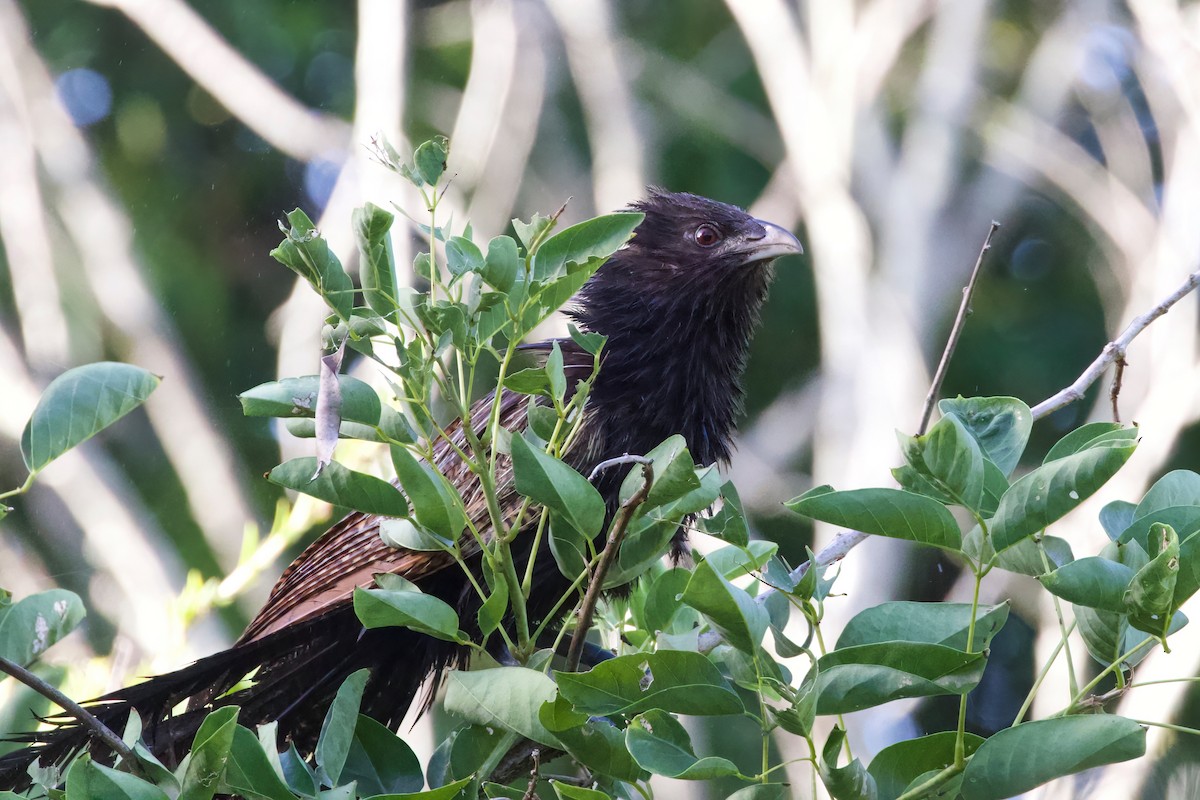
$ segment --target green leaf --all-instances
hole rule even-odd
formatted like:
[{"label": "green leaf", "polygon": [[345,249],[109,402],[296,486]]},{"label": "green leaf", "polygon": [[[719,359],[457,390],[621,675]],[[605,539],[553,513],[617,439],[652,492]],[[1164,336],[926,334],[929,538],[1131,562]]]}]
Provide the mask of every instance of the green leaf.
[{"label": "green leaf", "polygon": [[784,504],[792,511],[825,522],[873,534],[908,540],[958,551],[962,543],[959,528],[950,512],[940,503],[932,499],[901,490],[883,488],[836,491],[827,485],[818,487]]},{"label": "green leaf", "polygon": [[535,213],[528,223],[514,218],[511,223],[523,246],[532,254],[539,239],[543,238],[546,232],[553,228],[557,220],[557,215],[548,217]]},{"label": "green leaf", "polygon": [[937,487],[947,492],[957,503],[978,511],[983,499],[984,475],[984,457],[978,444],[957,416],[947,414],[926,435],[912,439],[902,437],[906,458],[914,469],[931,477]]},{"label": "green leaf", "polygon": [[819,767],[819,773],[826,788],[834,800],[876,800],[877,790],[874,779],[858,759],[854,759],[844,767],[836,767],[845,739],[845,730],[836,726],[831,733],[823,749]]},{"label": "green leaf", "polygon": [[564,521],[589,538],[595,537],[604,523],[605,511],[604,502],[598,491],[580,474],[563,462],[544,453],[541,449],[530,444],[524,436],[513,436],[511,442],[515,485],[517,492],[555,511]]},{"label": "green leaf", "polygon": [[601,334],[592,332],[582,332],[572,323],[568,323],[568,331],[571,339],[585,351],[594,356],[599,354],[608,338]]},{"label": "green leaf", "polygon": [[379,534],[384,543],[391,547],[426,552],[454,552],[456,548],[455,540],[444,538],[406,518],[380,518],[379,523]]},{"label": "green leaf", "polygon": [[[1040,542],[1031,537],[1023,539],[1015,545],[997,555],[987,542],[983,548],[986,555],[983,560],[994,560],[996,566],[1009,571],[1033,577],[1039,577],[1074,560],[1069,544],[1058,536],[1042,535]],[[982,541],[982,534],[978,525],[970,533],[965,541],[964,550],[973,556],[977,551],[973,545]],[[1046,559],[1041,558],[1044,549]]]},{"label": "green leaf", "polygon": [[313,797],[317,794],[318,788],[317,780],[312,769],[300,755],[293,742],[286,751],[279,753],[281,771],[287,784],[295,793],[304,797]]},{"label": "green leaf", "polygon": [[240,724],[234,728],[232,744],[224,775],[218,791],[223,794],[234,794],[249,800],[295,800],[295,796],[279,776],[255,734]]},{"label": "green leaf", "polygon": [[545,370],[539,367],[532,367],[504,375],[504,387],[517,393],[529,395],[548,395],[549,379]]},{"label": "green leaf", "polygon": [[1187,538],[1200,530],[1200,506],[1174,506],[1159,509],[1134,519],[1115,539],[1121,543],[1135,541],[1145,550],[1151,549],[1149,532],[1155,524],[1165,524],[1173,528],[1182,540]]},{"label": "green leaf", "polygon": [[566,228],[544,242],[532,259],[532,277],[539,281],[547,281],[566,274],[570,263],[582,265],[593,259],[606,259],[627,241],[644,218],[643,213],[619,212],[597,217]]},{"label": "green leaf", "polygon": [[516,242],[510,236],[497,236],[490,240],[486,256],[483,277],[486,282],[501,292],[507,292],[512,288],[521,265]]},{"label": "green leaf", "polygon": [[1010,475],[1018,464],[1027,442],[1032,426],[1032,413],[1026,404],[1018,399],[1009,397],[968,398],[942,399],[937,406],[943,415],[954,415],[960,420],[978,443],[984,455],[998,467],[1004,476]]},{"label": "green leaf", "polygon": [[484,256],[476,244],[467,238],[456,236],[448,239],[445,248],[448,269],[456,279],[469,272],[482,273],[485,267]]},{"label": "green leaf", "polygon": [[465,800],[476,795],[468,792],[474,782],[474,777],[467,777],[434,789],[421,792],[378,795],[371,800]]},{"label": "green leaf", "polygon": [[795,700],[789,708],[781,710],[771,710],[771,717],[783,729],[795,735],[807,737],[811,735],[816,714],[818,696],[817,687],[817,679],[819,675],[819,668],[814,665],[798,689]]},{"label": "green leaf", "polygon": [[[693,459],[686,446],[686,441],[680,434],[669,437],[646,454],[652,463],[653,478],[650,491],[641,509],[642,513],[680,498],[700,486]],[[641,489],[644,482],[645,469],[640,465],[634,465],[629,471],[622,483],[619,496],[622,502],[626,502]]]},{"label": "green leaf", "polygon": [[651,633],[670,630],[673,621],[683,607],[680,598],[691,578],[691,571],[681,568],[670,568],[655,577],[646,590],[646,596],[642,611],[642,626]]},{"label": "green leaf", "polygon": [[[861,645],[876,644],[892,641],[904,641],[943,645],[965,652],[971,618],[972,605],[968,604],[897,601],[884,603],[861,611],[848,623],[839,638],[836,649],[840,650]],[[976,620],[974,649],[977,653],[987,648],[992,638],[1007,621],[1010,606],[1006,602],[991,606],[981,606]]]},{"label": "green leaf", "polygon": [[351,470],[335,461],[328,464],[314,480],[318,460],[314,457],[303,457],[290,460],[272,469],[267,478],[273,483],[313,496],[330,503],[371,514],[394,517],[408,516],[408,506],[403,494],[388,482],[367,474]]},{"label": "green leaf", "polygon": [[1145,730],[1131,719],[1107,715],[1088,715],[1055,718],[1030,722],[999,731],[982,744],[967,765],[962,786],[964,800],[1000,800],[1023,793],[1056,778],[1077,773],[1098,766],[1137,758],[1145,754]]},{"label": "green leaf", "polygon": [[389,574],[376,577],[381,589],[365,589],[358,588],[354,589],[353,601],[355,612],[363,626],[368,629],[396,626],[409,628],[442,640],[456,642],[460,641],[459,622],[457,614],[453,608],[440,598],[422,592],[413,584],[398,576]]},{"label": "green leaf", "polygon": [[610,800],[611,796],[604,792],[598,790],[575,786],[551,779],[550,784],[557,796],[561,800]]},{"label": "green leaf", "polygon": [[1084,425],[1070,432],[1063,437],[1052,447],[1043,460],[1043,465],[1086,449],[1091,442],[1099,437],[1111,435],[1118,431],[1126,430],[1122,424],[1115,422],[1093,422]]},{"label": "green leaf", "polygon": [[1107,440],[1099,444],[1052,461],[1034,470],[1019,480],[1006,492],[990,525],[991,542],[996,552],[1001,552],[1059,519],[1089,497],[1114,475],[1133,453],[1137,443],[1120,440]]},{"label": "green leaf", "polygon": [[335,786],[340,783],[341,774],[350,750],[356,726],[363,693],[370,678],[370,669],[360,669],[348,676],[339,688],[326,714],[316,747],[315,758],[317,765],[323,769]]},{"label": "green leaf", "polygon": [[[881,750],[871,761],[868,770],[875,780],[880,800],[894,800],[920,776],[926,773],[940,771],[954,762],[956,733],[951,730],[917,738],[900,741]],[[964,740],[964,755],[971,756],[985,740],[977,735],[966,733]]]},{"label": "green leaf", "polygon": [[633,714],[652,709],[692,715],[720,715],[741,713],[743,709],[740,699],[715,666],[702,654],[686,651],[660,650],[654,653],[621,656],[604,661],[585,673],[554,672],[559,691],[577,710],[593,715]]},{"label": "green leaf", "polygon": [[564,400],[567,386],[565,377],[563,356],[558,341],[554,339],[551,343],[551,351],[548,355],[544,369],[547,376],[551,397],[560,405]]},{"label": "green leaf", "polygon": [[[261,384],[238,395],[245,416],[257,417],[314,418],[320,376],[311,375]],[[371,386],[360,380],[347,375],[337,375],[342,401],[339,411],[341,419],[372,426],[380,424],[382,408],[378,394]]]},{"label": "green leaf", "polygon": [[649,776],[631,756],[626,746],[624,731],[618,728],[605,718],[592,718],[580,727],[575,727],[555,732],[571,756],[593,772],[628,782],[643,780]]},{"label": "green leaf", "polygon": [[72,631],[84,617],[86,612],[82,602],[75,593],[63,589],[52,589],[29,596],[15,603],[0,602],[0,656],[21,666],[27,665],[40,656],[52,645]]},{"label": "green leaf", "polygon": [[1133,518],[1137,519],[1166,508],[1182,506],[1200,506],[1200,474],[1187,470],[1174,470],[1161,477],[1152,485],[1134,511]]},{"label": "green leaf", "polygon": [[418,791],[425,785],[419,760],[410,747],[391,730],[368,716],[359,713],[350,746],[340,777],[342,783],[353,781],[357,784],[358,796],[365,796]]},{"label": "green leaf", "polygon": [[750,574],[762,569],[770,559],[776,555],[778,548],[777,543],[760,540],[755,540],[744,546],[727,545],[711,552],[704,557],[717,573],[730,580]]},{"label": "green leaf", "polygon": [[369,202],[353,211],[352,222],[360,258],[359,274],[365,300],[368,306],[384,318],[389,318],[396,313],[397,284],[391,240],[388,233],[394,221],[394,215]]},{"label": "green leaf", "polygon": [[742,788],[729,796],[726,800],[789,800],[792,796],[790,784],[772,784],[756,784]]},{"label": "green leaf", "polygon": [[[494,579],[489,576],[487,583],[491,592],[477,612],[477,622],[481,633],[487,635],[499,627],[509,609],[509,594],[507,581],[500,579]],[[490,574],[490,567],[484,562],[485,575]]]},{"label": "green leaf", "polygon": [[446,168],[448,155],[448,140],[442,136],[437,136],[418,146],[414,154],[414,165],[416,172],[424,183],[430,186],[435,186]]},{"label": "green leaf", "polygon": [[679,722],[663,711],[651,710],[635,718],[626,731],[626,741],[629,752],[641,767],[653,773],[683,780],[712,780],[716,778],[740,774],[736,766],[727,759],[716,757],[697,758],[693,750],[687,732]]},{"label": "green leaf", "polygon": [[977,685],[982,676],[986,661],[982,653],[968,653],[941,645],[911,642],[885,642],[837,649],[820,658],[818,662],[820,673],[817,680],[819,694],[817,714],[848,713],[903,698],[965,694]]},{"label": "green leaf", "polygon": [[1157,524],[1151,528],[1150,539],[1154,546],[1151,560],[1135,574],[1124,596],[1130,615],[1130,624],[1139,629],[1164,638],[1174,610],[1173,602],[1180,565],[1180,545],[1174,530],[1169,525]]},{"label": "green leaf", "polygon": [[425,528],[442,538],[452,542],[457,541],[467,524],[466,517],[458,494],[450,483],[440,474],[424,461],[418,461],[406,447],[393,445],[390,449],[392,460],[398,479],[407,497],[417,521]]},{"label": "green leaf", "polygon": [[703,510],[712,504],[720,494],[721,478],[715,467],[709,467],[698,471],[700,487],[663,506],[636,515],[628,528],[615,565],[609,572],[604,583],[605,588],[611,588],[629,583],[659,561],[666,552],[684,516]]},{"label": "green leaf", "polygon": [[1134,577],[1134,571],[1123,564],[1101,557],[1085,557],[1074,561],[1040,577],[1041,582],[1052,594],[1078,605],[1124,614],[1127,610],[1124,595]]},{"label": "green leaf", "polygon": [[67,774],[65,797],[69,800],[168,800],[168,796],[162,789],[138,777],[94,763],[89,756],[85,755],[73,763]]},{"label": "green leaf", "polygon": [[307,280],[340,319],[348,319],[353,308],[354,292],[353,283],[311,219],[301,209],[295,209],[287,215],[290,227],[285,229],[285,239],[269,255]]},{"label": "green leaf", "polygon": [[79,445],[141,405],[159,384],[160,378],[145,370],[131,365],[112,362],[99,362],[70,369],[55,378],[45,389],[22,433],[21,450],[25,464],[31,473],[36,473],[67,451]]},{"label": "green leaf", "polygon": [[226,706],[215,710],[206,717],[195,735],[183,779],[179,800],[211,800],[217,789],[229,758],[239,711],[237,707]]},{"label": "green leaf", "polygon": [[1116,500],[1104,505],[1099,514],[1100,522],[1110,540],[1116,541],[1120,536],[1133,523],[1136,505],[1127,501]]},{"label": "green leaf", "polygon": [[726,482],[721,488],[722,505],[719,510],[710,517],[699,520],[701,529],[708,534],[734,545],[745,546],[749,543],[749,533],[739,495],[732,482]]},{"label": "green leaf", "polygon": [[593,540],[579,532],[575,527],[560,519],[557,514],[551,513],[548,524],[550,549],[560,573],[572,581],[582,574],[590,561],[592,548],[588,544]]},{"label": "green leaf", "polygon": [[544,703],[553,702],[555,695],[555,684],[549,677],[538,671],[521,667],[506,667],[467,672],[460,670],[449,671],[446,682],[445,710],[475,724],[500,727],[552,748],[560,746],[557,737],[544,726],[539,717],[539,710]]},{"label": "green leaf", "polygon": [[703,560],[695,569],[682,597],[683,602],[704,614],[726,641],[743,652],[750,654],[757,653],[769,622],[766,609],[755,601],[742,589],[733,585],[718,572],[708,560]]}]

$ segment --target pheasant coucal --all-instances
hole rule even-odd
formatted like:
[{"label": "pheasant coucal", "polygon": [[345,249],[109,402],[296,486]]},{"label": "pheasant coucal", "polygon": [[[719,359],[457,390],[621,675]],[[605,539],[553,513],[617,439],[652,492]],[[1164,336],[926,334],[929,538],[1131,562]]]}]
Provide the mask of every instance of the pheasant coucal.
[{"label": "pheasant coucal", "polygon": [[[749,342],[772,276],[773,258],[803,251],[795,236],[781,227],[754,218],[735,207],[690,194],[656,191],[630,208],[645,214],[631,241],[608,260],[578,292],[568,312],[580,329],[607,336],[602,363],[585,408],[585,423],[565,460],[586,476],[599,462],[629,453],[644,454],[672,434],[682,434],[695,461],[704,464],[727,461],[742,394],[740,382]],[[142,716],[144,740],[158,756],[173,764],[186,750],[201,720],[216,706],[238,704],[242,725],[279,721],[279,732],[310,751],[333,696],[347,675],[365,666],[372,673],[362,699],[362,712],[393,728],[401,721],[425,678],[463,660],[463,649],[404,628],[363,629],[352,608],[353,588],[372,586],[374,573],[395,572],[456,607],[463,622],[475,620],[480,601],[448,554],[390,548],[379,538],[379,518],[355,512],[340,521],[304,551],[284,572],[265,605],[234,646],[182,669],[99,698],[88,706],[103,722],[120,732],[132,707]],[[0,788],[27,783],[26,768],[36,758],[55,763],[90,743],[88,731],[76,725],[28,736],[36,745],[0,758]],[[438,467],[457,486],[478,530],[491,530],[477,481],[444,440],[433,449]],[[544,544],[536,557],[529,618],[544,618],[568,586]],[[525,429],[526,397],[504,390],[500,394],[502,424],[514,432]],[[594,359],[570,340],[558,340],[568,375],[589,376]],[[595,481],[611,515],[616,511],[621,475],[610,469]],[[492,395],[476,402],[468,423],[483,431],[495,400]],[[519,503],[510,473],[498,477],[502,508],[515,508]],[[513,546],[520,569],[527,563],[533,535],[520,535]],[[467,535],[461,549],[468,560],[480,561],[477,544]],[[252,685],[229,692],[253,671]],[[526,347],[548,353],[550,341]],[[189,710],[172,715],[172,710],[186,700]],[[461,421],[450,433],[462,440]]]}]

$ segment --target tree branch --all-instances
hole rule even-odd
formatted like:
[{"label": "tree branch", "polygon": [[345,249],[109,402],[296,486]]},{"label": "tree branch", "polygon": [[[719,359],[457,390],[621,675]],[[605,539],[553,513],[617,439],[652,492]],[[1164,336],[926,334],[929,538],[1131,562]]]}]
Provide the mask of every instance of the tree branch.
[{"label": "tree branch", "polygon": [[[1108,344],[1097,358],[1074,383],[1033,408],[1032,415],[1035,420],[1040,419],[1060,408],[1082,399],[1084,393],[1100,376],[1111,363],[1122,364],[1129,344],[1156,319],[1164,315],[1177,302],[1200,286],[1200,268],[1190,274],[1183,283],[1150,310],[1134,319],[1118,338]],[[817,553],[814,560],[819,567],[826,567],[839,561],[870,535],[858,531],[845,530],[839,533],[830,544]],[[719,634],[709,632],[700,637],[699,650],[707,653],[722,641]],[[789,575],[797,582],[806,574],[812,562],[807,562],[795,568]],[[777,590],[767,589],[755,598],[758,603],[763,604]],[[1114,385],[1113,398],[1115,412],[1115,397],[1120,387],[1118,372],[1118,382]],[[969,293],[964,289],[964,308]],[[927,400],[926,411],[930,411],[931,405]],[[948,344],[947,351],[952,353],[952,347]],[[986,241],[983,251],[989,249]],[[930,398],[936,393],[931,390]],[[960,323],[956,320],[956,329]]]},{"label": "tree branch", "polygon": [[1116,339],[1107,344],[1102,352],[1072,384],[1039,404],[1032,409],[1033,419],[1040,419],[1057,410],[1083,398],[1085,392],[1112,363],[1124,360],[1129,344],[1156,319],[1164,315],[1170,308],[1200,285],[1200,269],[1188,274],[1185,281],[1150,310],[1134,319]]},{"label": "tree branch", "polygon": [[601,592],[605,576],[618,552],[626,530],[634,512],[647,499],[653,479],[652,461],[644,456],[626,455],[602,462],[592,471],[590,479],[594,479],[597,474],[604,469],[621,464],[632,463],[642,464],[643,470],[643,482],[638,491],[622,504],[617,516],[611,526],[607,542],[589,582],[589,586],[580,609],[575,629],[566,658],[566,671],[573,672],[577,670],[589,627]]},{"label": "tree branch", "polygon": [[990,250],[992,237],[1001,224],[996,221],[992,221],[968,281],[962,292],[962,300],[941,358],[926,398],[917,434],[919,436],[925,433],[935,404],[946,374],[951,359],[955,350],[967,317],[971,312],[970,303],[985,254]]},{"label": "tree branch", "polygon": [[0,671],[12,677],[53,702],[77,719],[79,723],[94,732],[98,738],[129,764],[131,770],[139,771],[140,767],[135,753],[121,738],[94,715],[50,684],[20,665],[0,656]]}]

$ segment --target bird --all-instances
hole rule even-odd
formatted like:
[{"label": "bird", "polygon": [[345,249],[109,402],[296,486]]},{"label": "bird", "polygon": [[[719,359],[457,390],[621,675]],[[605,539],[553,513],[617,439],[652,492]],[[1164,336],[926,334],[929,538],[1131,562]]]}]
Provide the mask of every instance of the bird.
[{"label": "bird", "polygon": [[[582,428],[563,460],[586,476],[601,462],[628,454],[644,454],[672,435],[681,434],[697,464],[728,463],[743,396],[741,377],[778,257],[804,252],[796,236],[783,227],[754,217],[738,207],[692,194],[653,189],[626,209],[644,214],[631,239],[598,268],[573,298],[565,312],[581,331],[606,336],[601,364],[585,403]],[[241,725],[277,722],[280,735],[310,753],[329,705],[345,677],[362,668],[370,669],[360,711],[395,730],[427,680],[467,661],[463,647],[404,628],[363,629],[351,604],[355,587],[372,587],[376,573],[396,573],[455,607],[464,623],[475,620],[480,601],[449,553],[392,548],[380,536],[380,517],[355,511],[333,525],[286,567],[264,605],[234,645],[183,668],[108,694],[85,705],[103,722],[119,732],[132,709],[141,716],[144,743],[168,765],[180,761],[202,719],[217,706],[238,705]],[[482,432],[497,402],[502,426],[517,433],[526,427],[527,397],[502,389],[475,402],[468,418],[453,423],[432,450],[433,464],[455,485],[475,526],[486,535],[492,527],[479,483],[455,451],[465,442],[464,424]],[[83,726],[68,724],[24,735],[30,746],[0,757],[0,789],[22,787],[32,762],[61,763],[83,748],[99,749]],[[569,585],[544,544],[534,558],[529,619],[545,619]],[[525,344],[525,351],[545,356],[558,346],[568,378],[591,376],[594,357],[571,338]],[[611,519],[618,507],[622,475],[609,469],[594,479]],[[497,476],[501,508],[514,509],[520,504],[510,467]],[[512,545],[519,569],[528,564],[534,535],[520,535]],[[468,534],[461,543],[462,556],[479,570],[479,547]]]}]

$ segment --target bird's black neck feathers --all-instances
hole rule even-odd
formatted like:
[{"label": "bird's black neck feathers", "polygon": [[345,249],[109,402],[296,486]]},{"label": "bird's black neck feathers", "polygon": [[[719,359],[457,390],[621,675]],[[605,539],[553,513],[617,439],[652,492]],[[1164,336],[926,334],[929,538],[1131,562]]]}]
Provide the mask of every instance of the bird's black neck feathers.
[{"label": "bird's black neck feathers", "polygon": [[605,458],[624,453],[644,453],[672,434],[683,434],[696,462],[703,464],[729,460],[734,424],[742,405],[741,379],[749,344],[772,274],[768,263],[743,263],[733,255],[703,250],[693,243],[697,225],[712,224],[732,238],[742,226],[757,222],[737,208],[690,195],[656,193],[634,208],[647,213],[633,240],[601,267],[579,293],[570,314],[581,328],[607,336],[602,365],[589,399],[589,422],[600,428],[593,440]]}]

